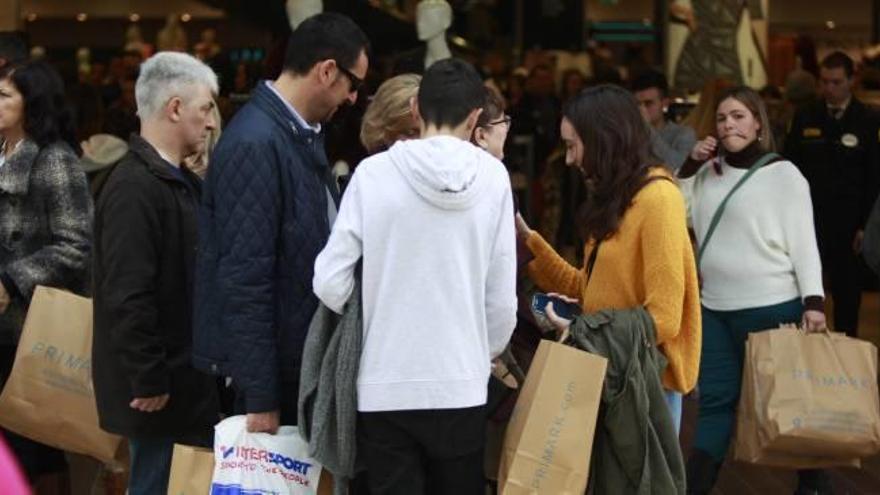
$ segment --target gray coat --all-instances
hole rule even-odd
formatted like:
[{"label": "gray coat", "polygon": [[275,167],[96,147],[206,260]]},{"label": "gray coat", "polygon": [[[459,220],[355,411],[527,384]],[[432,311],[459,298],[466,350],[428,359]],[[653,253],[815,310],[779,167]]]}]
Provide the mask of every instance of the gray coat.
[{"label": "gray coat", "polygon": [[335,476],[335,494],[340,495],[347,493],[348,480],[356,474],[357,381],[362,344],[363,325],[360,280],[357,275],[352,293],[341,317],[321,303],[311,322],[304,347],[299,390],[298,427],[302,436],[309,444],[310,455]]},{"label": "gray coat", "polygon": [[91,246],[92,203],[85,175],[78,167],[78,157],[68,145],[58,142],[40,148],[33,141],[26,139],[0,168],[0,280],[13,299],[6,312],[0,315],[0,345],[12,345],[17,342],[33,290],[38,284],[82,293],[86,287],[87,269]]}]

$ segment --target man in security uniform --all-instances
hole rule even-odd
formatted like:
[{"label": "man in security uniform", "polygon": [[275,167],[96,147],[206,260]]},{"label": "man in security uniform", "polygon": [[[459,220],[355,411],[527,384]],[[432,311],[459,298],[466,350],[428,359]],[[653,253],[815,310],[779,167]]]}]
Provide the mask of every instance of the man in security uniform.
[{"label": "man in security uniform", "polygon": [[794,118],[786,140],[784,154],[799,168],[810,184],[820,252],[834,302],[834,329],[855,337],[858,327],[858,318],[861,295],[861,267],[859,258],[866,220],[877,194],[880,177],[880,148],[877,115],[852,95],[854,65],[852,59],[842,52],[834,52],[826,57],[821,63],[820,84],[823,98],[799,111]]}]

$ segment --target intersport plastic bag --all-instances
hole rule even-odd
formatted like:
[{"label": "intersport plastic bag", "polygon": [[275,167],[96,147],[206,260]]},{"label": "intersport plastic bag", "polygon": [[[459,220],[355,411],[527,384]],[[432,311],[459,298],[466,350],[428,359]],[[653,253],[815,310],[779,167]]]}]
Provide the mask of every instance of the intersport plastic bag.
[{"label": "intersport plastic bag", "polygon": [[322,467],[308,456],[308,445],[300,436],[295,426],[281,426],[277,434],[249,433],[246,429],[246,416],[231,416],[215,426],[214,457],[215,461],[210,495],[317,495]]}]

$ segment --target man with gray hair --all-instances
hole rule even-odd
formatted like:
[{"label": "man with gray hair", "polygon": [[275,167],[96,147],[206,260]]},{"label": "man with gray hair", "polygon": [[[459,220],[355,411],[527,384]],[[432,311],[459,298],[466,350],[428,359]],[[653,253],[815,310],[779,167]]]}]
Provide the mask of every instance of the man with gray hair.
[{"label": "man with gray hair", "polygon": [[183,166],[184,158],[199,150],[216,124],[212,113],[218,80],[210,68],[190,55],[162,51],[142,64],[135,90],[141,128],[140,135],[131,135],[129,150],[109,178],[97,205],[94,236],[94,334],[92,360],[95,392],[101,428],[128,438],[131,454],[129,495],[166,493],[174,443],[210,446],[219,410],[215,380],[191,367],[192,276],[197,244],[196,215],[200,193],[200,180]]}]

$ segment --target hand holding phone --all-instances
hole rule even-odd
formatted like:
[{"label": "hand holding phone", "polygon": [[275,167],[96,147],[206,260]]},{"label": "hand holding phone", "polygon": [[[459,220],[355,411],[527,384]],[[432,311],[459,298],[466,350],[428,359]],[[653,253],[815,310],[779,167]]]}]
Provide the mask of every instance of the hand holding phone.
[{"label": "hand holding phone", "polygon": [[571,302],[553,294],[535,293],[533,297],[532,304],[532,310],[546,316],[546,308],[548,304],[552,302],[554,311],[559,317],[570,320],[582,313],[580,305],[576,302]]}]

